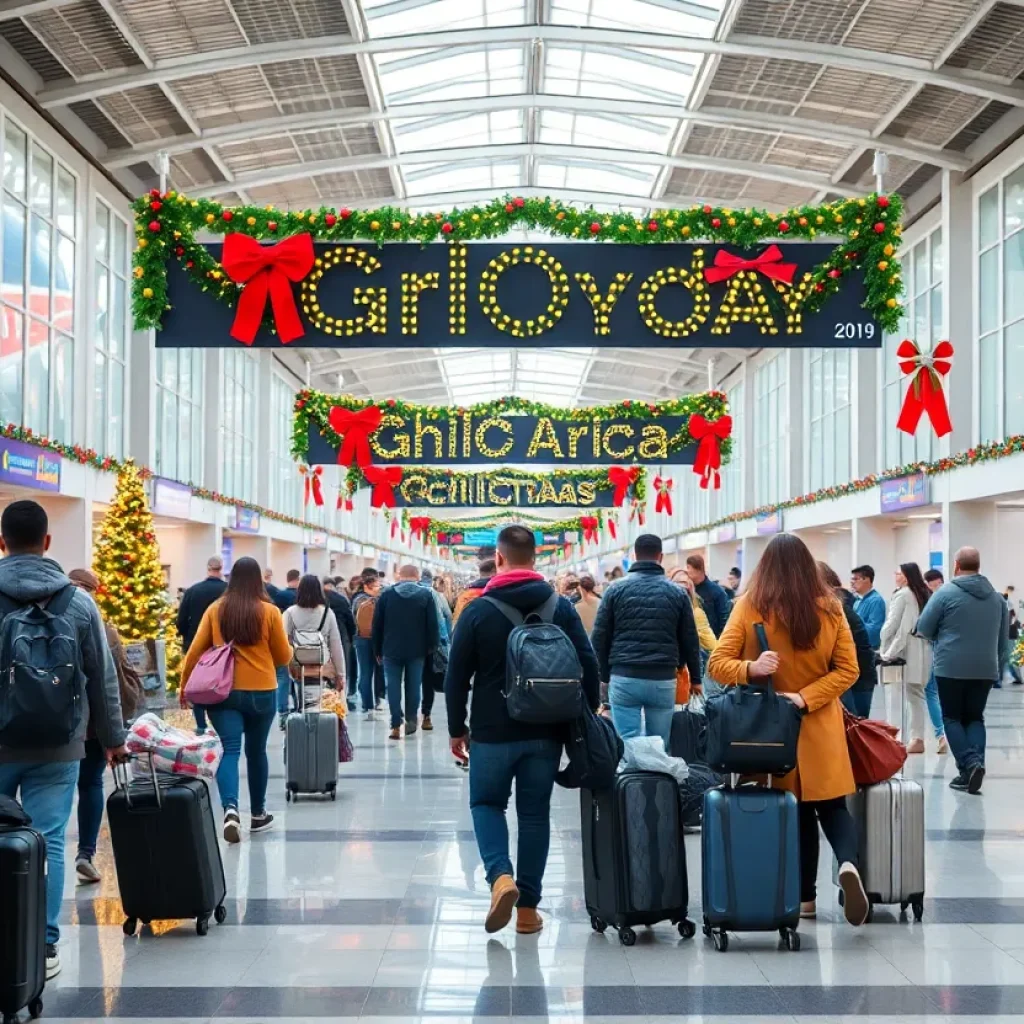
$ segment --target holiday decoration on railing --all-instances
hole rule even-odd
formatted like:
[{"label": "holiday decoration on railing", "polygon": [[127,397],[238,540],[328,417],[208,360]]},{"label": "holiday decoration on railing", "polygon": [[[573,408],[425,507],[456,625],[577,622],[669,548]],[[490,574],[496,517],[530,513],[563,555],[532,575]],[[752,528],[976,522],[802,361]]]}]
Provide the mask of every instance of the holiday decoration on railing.
[{"label": "holiday decoration on railing", "polygon": [[402,479],[403,471],[401,467],[393,466],[374,466],[370,465],[363,468],[364,476],[372,488],[371,497],[371,506],[375,508],[394,508],[396,504],[394,489],[399,485]]},{"label": "holiday decoration on railing", "polygon": [[338,464],[350,467],[354,464],[364,469],[373,462],[369,441],[370,436],[381,426],[383,414],[379,407],[371,404],[357,410],[337,405],[331,406],[328,413],[329,429],[339,438]]},{"label": "holiday decoration on railing", "polygon": [[589,518],[596,519],[598,531],[605,525],[606,517],[603,510],[597,510],[593,516],[579,516],[558,520],[553,520],[508,512],[490,516],[470,517],[454,520],[431,519],[428,532],[431,542],[449,546],[453,536],[462,535],[468,531],[498,529],[511,524],[522,525],[530,529],[547,534],[568,533],[582,535],[584,529],[583,520]]},{"label": "holiday decoration on railing", "polygon": [[[631,489],[635,491],[637,483],[643,474],[640,467],[633,466],[629,467],[613,466],[608,471],[608,480],[615,488],[613,502],[613,507],[620,507],[625,503],[627,496]],[[642,500],[642,494],[636,494],[637,500]]]},{"label": "holiday decoration on railing", "polygon": [[411,537],[426,542],[431,521],[429,516],[411,516],[409,519],[409,525],[411,532]]},{"label": "holiday decoration on railing", "polygon": [[731,435],[732,419],[730,415],[724,415],[712,422],[699,415],[690,418],[690,432],[692,437],[699,442],[693,470],[701,477],[700,487],[706,490],[712,481],[714,490],[720,489],[720,468],[723,462],[722,455],[725,444]]},{"label": "holiday decoration on railing", "polygon": [[655,477],[653,484],[656,494],[655,512],[671,515],[673,511],[672,494],[673,480],[668,478],[664,478],[659,475]]},{"label": "holiday decoration on railing", "polygon": [[[272,247],[267,255],[246,251],[246,263],[255,266],[265,260],[274,267],[269,273],[260,264],[248,278],[235,268],[236,280],[199,239],[201,233],[274,242],[305,236],[316,242],[448,242],[456,253],[464,242],[499,239],[524,228],[545,231],[554,238],[585,239],[638,245],[704,241],[748,250],[770,241],[842,236],[828,258],[814,267],[800,308],[806,313],[817,312],[842,286],[844,277],[863,269],[866,294],[864,306],[883,330],[895,331],[902,311],[899,300],[903,287],[894,257],[900,242],[902,203],[897,194],[844,199],[819,206],[802,206],[780,214],[757,209],[737,210],[708,204],[656,211],[652,217],[639,219],[624,210],[612,213],[569,205],[549,198],[497,197],[488,203],[440,213],[415,214],[395,207],[361,211],[321,209],[285,212],[269,206],[244,205],[229,208],[211,199],[190,199],[177,191],[153,191],[135,201],[137,248],[134,256],[133,313],[137,330],[159,327],[168,303],[167,263],[174,258],[196,285],[230,306],[240,302],[242,279],[258,284],[253,298],[244,302],[255,310],[260,287],[273,298],[270,312],[264,310],[263,325],[274,331],[280,316],[272,294],[294,277],[293,258],[305,254]],[[770,248],[752,260],[735,257],[752,271],[785,282],[785,272]],[[717,256],[709,271],[739,273],[742,269]],[[245,313],[242,340],[248,338],[250,313]],[[286,318],[286,330],[292,338],[295,324]],[[466,301],[464,281],[458,302]]]},{"label": "holiday decoration on railing", "polygon": [[617,540],[618,534],[618,513],[612,513],[607,516],[606,524],[609,534],[612,540]]},{"label": "holiday decoration on railing", "polygon": [[579,521],[583,532],[583,539],[584,543],[596,543],[598,540],[600,522],[596,516],[582,516]]},{"label": "holiday decoration on railing", "polygon": [[954,348],[948,340],[940,341],[930,353],[922,353],[917,343],[907,338],[901,342],[896,351],[901,372],[911,379],[897,423],[898,429],[911,435],[915,434],[922,415],[926,415],[930,421],[937,437],[943,437],[953,430],[943,389],[942,378],[951,372]]},{"label": "holiday decoration on railing", "polygon": [[312,497],[315,506],[322,506],[324,502],[321,479],[323,472],[323,466],[310,467],[300,464],[299,471],[304,481],[304,505],[308,506]]}]

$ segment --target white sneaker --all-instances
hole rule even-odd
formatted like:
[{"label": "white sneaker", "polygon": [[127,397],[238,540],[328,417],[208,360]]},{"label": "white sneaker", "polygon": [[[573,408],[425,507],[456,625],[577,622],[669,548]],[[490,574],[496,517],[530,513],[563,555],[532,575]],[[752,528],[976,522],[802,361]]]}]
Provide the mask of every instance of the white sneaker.
[{"label": "white sneaker", "polygon": [[856,927],[864,924],[869,916],[871,906],[863,885],[859,872],[851,862],[845,862],[839,867],[838,880],[844,896],[843,906],[845,917],[850,924]]},{"label": "white sneaker", "polygon": [[223,830],[224,839],[230,844],[238,844],[241,840],[241,833],[240,818],[237,810],[230,808],[225,812]]},{"label": "white sneaker", "polygon": [[79,881],[87,884],[99,882],[102,876],[93,863],[91,858],[80,855],[76,860],[76,872]]},{"label": "white sneaker", "polygon": [[55,945],[51,944],[46,944],[45,971],[45,979],[48,981],[57,976],[61,970],[61,964],[59,954]]}]

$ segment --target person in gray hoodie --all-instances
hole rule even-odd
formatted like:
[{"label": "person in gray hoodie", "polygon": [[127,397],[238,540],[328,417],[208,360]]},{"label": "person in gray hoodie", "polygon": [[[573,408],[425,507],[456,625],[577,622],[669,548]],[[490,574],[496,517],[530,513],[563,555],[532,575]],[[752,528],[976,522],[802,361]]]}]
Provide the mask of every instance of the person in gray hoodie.
[{"label": "person in gray hoodie", "polygon": [[65,831],[72,809],[80,762],[85,755],[85,740],[90,723],[109,760],[123,760],[127,758],[117,675],[98,609],[90,596],[73,585],[56,561],[44,556],[50,542],[46,511],[34,501],[23,500],[7,505],[0,518],[0,547],[6,556],[0,562],[0,619],[26,605],[37,604],[45,608],[52,600],[63,602],[70,587],[70,600],[62,614],[75,628],[80,685],[84,694],[79,721],[68,743],[54,747],[0,745],[0,795],[20,799],[35,828],[44,836],[47,849],[46,924],[46,978],[52,978],[61,970],[57,947],[60,934],[58,925],[64,886]]},{"label": "person in gray hoodie", "polygon": [[980,554],[974,547],[963,547],[955,554],[954,578],[939,589],[927,603],[916,624],[916,633],[933,643],[933,669],[937,683],[947,739],[960,771],[949,787],[974,794],[979,794],[984,779],[986,734],[984,712],[989,692],[1000,676],[1008,655],[1008,607],[986,577],[980,574]]}]

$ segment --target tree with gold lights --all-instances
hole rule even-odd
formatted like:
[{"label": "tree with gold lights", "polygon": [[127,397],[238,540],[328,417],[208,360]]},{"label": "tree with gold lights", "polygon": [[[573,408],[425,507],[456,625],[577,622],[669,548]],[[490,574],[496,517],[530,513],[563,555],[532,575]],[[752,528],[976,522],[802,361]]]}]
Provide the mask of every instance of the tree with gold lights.
[{"label": "tree with gold lights", "polygon": [[153,521],[139,468],[130,460],[123,465],[118,475],[114,499],[103,521],[94,552],[93,568],[100,582],[96,598],[102,617],[114,627],[126,643],[163,637],[171,619]]}]

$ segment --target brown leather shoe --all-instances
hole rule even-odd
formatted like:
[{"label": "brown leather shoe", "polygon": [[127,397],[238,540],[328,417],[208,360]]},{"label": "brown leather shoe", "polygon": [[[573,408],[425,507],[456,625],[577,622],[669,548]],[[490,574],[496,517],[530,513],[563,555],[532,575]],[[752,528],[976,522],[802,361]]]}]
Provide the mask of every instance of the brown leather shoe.
[{"label": "brown leather shoe", "polygon": [[543,918],[535,908],[529,908],[519,907],[517,910],[516,930],[518,934],[532,934],[539,933],[543,927]]},{"label": "brown leather shoe", "polygon": [[489,933],[494,933],[506,927],[511,919],[512,913],[519,897],[519,892],[512,877],[508,875],[501,875],[495,881],[491,888],[491,901],[489,911],[485,923],[485,930]]},{"label": "brown leather shoe", "polygon": [[432,721],[430,716],[424,716],[420,727],[424,731],[432,731],[433,729]]},{"label": "brown leather shoe", "polygon": [[389,740],[401,740],[401,731],[400,727],[395,727],[390,730],[389,735]]},{"label": "brown leather shoe", "polygon": [[925,744],[923,739],[918,738],[912,740],[906,747],[908,754],[923,754],[925,751]]}]

